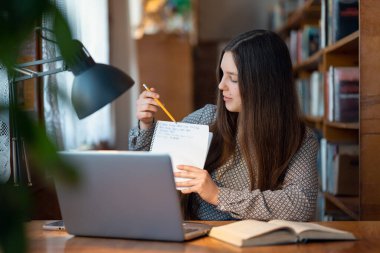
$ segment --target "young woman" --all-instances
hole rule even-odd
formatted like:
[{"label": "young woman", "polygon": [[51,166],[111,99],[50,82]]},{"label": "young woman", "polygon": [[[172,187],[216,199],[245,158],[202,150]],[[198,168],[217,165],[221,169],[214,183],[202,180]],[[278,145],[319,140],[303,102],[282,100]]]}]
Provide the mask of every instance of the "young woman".
[{"label": "young woman", "polygon": [[[182,193],[188,195],[187,206],[188,218],[209,220],[252,219],[264,220],[279,219],[302,221],[311,220],[315,213],[318,188],[318,180],[316,168],[316,158],[318,143],[311,130],[305,127],[300,117],[298,100],[292,76],[292,65],[287,47],[280,37],[273,32],[262,30],[254,30],[240,35],[228,43],[222,52],[217,74],[219,80],[217,105],[207,105],[184,118],[183,122],[209,125],[213,134],[213,138],[204,170],[199,168],[183,165],[177,167],[181,170],[174,176],[191,179],[185,182],[178,182],[176,186],[186,186]],[[129,145],[131,150],[149,150],[155,124],[154,116],[159,107],[153,99],[160,96],[153,90],[151,92],[143,91],[137,101],[137,116],[140,125],[130,131]]]}]

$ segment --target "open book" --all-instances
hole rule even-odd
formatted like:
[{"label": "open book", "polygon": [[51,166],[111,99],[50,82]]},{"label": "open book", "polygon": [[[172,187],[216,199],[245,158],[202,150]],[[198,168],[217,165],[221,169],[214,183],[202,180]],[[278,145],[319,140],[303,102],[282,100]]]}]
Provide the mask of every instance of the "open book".
[{"label": "open book", "polygon": [[[170,155],[173,166],[173,171],[179,171],[176,167],[178,165],[189,165],[203,169],[212,137],[212,133],[209,132],[209,125],[202,125],[178,122],[157,121],[150,149],[152,152],[167,153]],[[184,181],[184,178],[176,178],[175,181]]]},{"label": "open book", "polygon": [[212,228],[209,234],[209,236],[240,247],[249,246],[257,246],[305,242],[309,240],[355,240],[356,238],[352,233],[327,227],[312,223],[302,222],[296,222],[280,220],[274,220],[267,222],[252,220],[244,220]]}]

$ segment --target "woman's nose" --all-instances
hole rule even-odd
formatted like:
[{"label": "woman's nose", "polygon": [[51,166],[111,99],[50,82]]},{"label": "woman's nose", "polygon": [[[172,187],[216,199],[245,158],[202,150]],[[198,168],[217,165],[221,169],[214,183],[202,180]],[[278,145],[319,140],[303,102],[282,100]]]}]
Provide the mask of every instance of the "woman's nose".
[{"label": "woman's nose", "polygon": [[224,78],[223,77],[218,86],[218,88],[221,90],[225,90],[227,87],[225,84]]}]

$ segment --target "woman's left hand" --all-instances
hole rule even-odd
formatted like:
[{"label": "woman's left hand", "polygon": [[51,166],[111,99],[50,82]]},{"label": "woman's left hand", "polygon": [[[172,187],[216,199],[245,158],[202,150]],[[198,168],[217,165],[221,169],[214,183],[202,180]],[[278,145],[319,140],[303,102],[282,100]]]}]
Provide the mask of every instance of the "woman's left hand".
[{"label": "woman's left hand", "polygon": [[180,191],[184,194],[189,194],[193,192],[198,193],[202,199],[213,205],[217,205],[218,196],[219,192],[219,189],[212,179],[207,170],[197,168],[192,166],[182,165],[178,165],[177,167],[180,171],[174,173],[174,176],[180,178],[185,178],[190,180],[182,182],[176,182],[176,187],[187,187]]}]

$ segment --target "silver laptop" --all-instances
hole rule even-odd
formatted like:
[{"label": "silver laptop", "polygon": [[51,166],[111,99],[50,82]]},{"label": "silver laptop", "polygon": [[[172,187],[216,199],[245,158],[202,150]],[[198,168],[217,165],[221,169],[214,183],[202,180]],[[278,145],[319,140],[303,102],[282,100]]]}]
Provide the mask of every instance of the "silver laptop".
[{"label": "silver laptop", "polygon": [[65,227],[70,234],[81,236],[107,237],[175,241],[185,241],[208,233],[210,226],[198,223],[184,223],[181,212],[179,196],[175,187],[170,156],[166,154],[155,154],[148,152],[111,151],[76,151],[74,152],[60,152],[60,156],[70,164],[74,165],[78,169],[80,176],[80,183],[74,186],[66,185],[59,182],[55,182],[60,207]]}]

